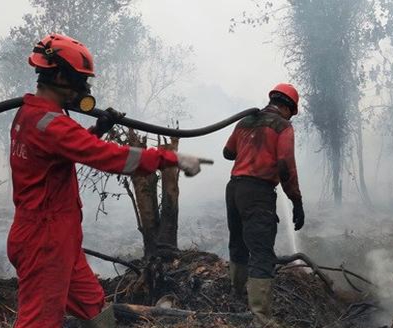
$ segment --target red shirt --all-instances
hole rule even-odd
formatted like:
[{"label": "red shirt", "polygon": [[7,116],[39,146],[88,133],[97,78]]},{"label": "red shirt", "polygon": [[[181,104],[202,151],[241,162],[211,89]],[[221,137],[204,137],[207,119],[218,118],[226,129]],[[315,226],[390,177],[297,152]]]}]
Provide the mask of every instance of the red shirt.
[{"label": "red shirt", "polygon": [[301,194],[299,189],[294,150],[294,131],[290,122],[279,115],[273,106],[270,106],[259,114],[249,116],[238,123],[235,129],[227,142],[225,151],[233,154],[235,161],[231,174],[234,176],[252,176],[269,182],[276,186],[280,181],[284,190],[290,200],[296,200],[301,199]]},{"label": "red shirt", "polygon": [[97,169],[113,173],[131,173],[138,167],[141,153],[140,149],[128,147],[102,141],[72,119],[63,113],[61,109],[56,103],[27,93],[24,97],[24,104],[17,113],[12,124],[11,135],[11,149],[10,160],[12,172],[14,202],[17,210],[51,210],[55,211],[81,208],[76,171],[74,163],[82,163]]}]

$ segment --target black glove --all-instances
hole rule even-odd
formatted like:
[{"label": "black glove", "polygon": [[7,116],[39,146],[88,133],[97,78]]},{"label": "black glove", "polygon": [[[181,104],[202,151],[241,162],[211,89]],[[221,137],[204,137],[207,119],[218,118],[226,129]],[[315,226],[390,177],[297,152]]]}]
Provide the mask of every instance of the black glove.
[{"label": "black glove", "polygon": [[293,222],[295,227],[295,231],[297,231],[301,229],[303,227],[304,223],[305,216],[303,208],[303,205],[301,200],[295,200],[297,201],[293,201]]},{"label": "black glove", "polygon": [[104,115],[101,116],[97,119],[95,127],[93,127],[92,132],[98,136],[99,137],[100,137],[112,129],[116,121],[124,117],[126,113],[121,113],[110,107],[104,111]]}]

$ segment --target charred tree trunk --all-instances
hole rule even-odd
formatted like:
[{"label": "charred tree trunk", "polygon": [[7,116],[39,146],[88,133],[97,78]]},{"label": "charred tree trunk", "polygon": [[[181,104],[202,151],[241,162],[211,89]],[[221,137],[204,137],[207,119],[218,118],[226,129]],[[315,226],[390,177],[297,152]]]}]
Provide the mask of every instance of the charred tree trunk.
[{"label": "charred tree trunk", "polygon": [[[149,257],[153,255],[157,252],[157,238],[159,226],[159,210],[157,196],[157,189],[158,177],[156,173],[145,176],[136,175],[132,176],[132,182],[134,187],[138,213],[139,213],[138,227],[143,236],[144,248],[144,253],[145,257]],[[129,145],[142,148],[146,148],[147,144],[147,138],[138,136],[133,130],[129,130]]]},{"label": "charred tree trunk", "polygon": [[[158,242],[161,244],[169,245],[177,248],[178,216],[179,206],[178,208],[179,188],[178,184],[179,176],[179,171],[177,167],[169,168],[162,171],[162,197],[161,212]],[[171,142],[164,145],[167,150],[178,151],[179,138],[171,138]]]},{"label": "charred tree trunk", "polygon": [[157,195],[157,190],[158,176],[155,174],[151,174],[145,177],[143,176],[136,176],[132,178],[138,207],[141,225],[140,229],[143,236],[144,246],[144,253],[145,257],[149,257],[155,254],[157,250],[157,237],[159,226],[159,215]]},{"label": "charred tree trunk", "polygon": [[362,199],[367,207],[371,208],[373,207],[371,199],[369,195],[367,186],[365,180],[364,170],[363,143],[363,135],[361,122],[358,122],[357,127],[357,153],[359,165],[359,173],[358,171],[359,177],[360,191]]},{"label": "charred tree trunk", "polygon": [[[178,214],[178,205],[179,189],[178,185],[179,171],[177,167],[164,169],[161,174],[162,180],[162,195],[161,204],[159,203],[157,189],[159,178],[158,174],[151,174],[147,176],[134,175],[131,179],[134,189],[137,211],[138,227],[143,236],[144,248],[144,256],[148,257],[156,255],[158,250],[158,244],[164,246],[169,246],[177,248]],[[134,131],[130,130],[128,144],[137,147],[146,148],[148,140],[137,135]],[[171,138],[168,144],[164,138],[165,144],[160,146],[160,137],[158,137],[159,146],[170,150],[177,151],[179,142],[179,138]],[[132,199],[134,198],[132,192],[127,184],[123,184]]]},{"label": "charred tree trunk", "polygon": [[332,166],[333,184],[333,188],[334,202],[336,206],[341,206],[342,204],[342,180],[341,153],[341,149],[339,145],[335,147],[333,147],[332,153],[333,151],[332,158]]}]

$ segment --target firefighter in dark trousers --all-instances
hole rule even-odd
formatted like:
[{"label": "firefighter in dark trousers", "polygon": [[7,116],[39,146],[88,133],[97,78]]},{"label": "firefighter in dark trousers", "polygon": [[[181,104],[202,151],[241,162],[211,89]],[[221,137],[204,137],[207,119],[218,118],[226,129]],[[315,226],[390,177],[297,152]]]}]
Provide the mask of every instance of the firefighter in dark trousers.
[{"label": "firefighter in dark trousers", "polygon": [[198,159],[162,149],[143,149],[124,146],[102,141],[98,138],[112,128],[114,119],[122,114],[110,109],[106,115],[98,119],[95,127],[88,131],[72,119],[63,111],[64,105],[89,93],[88,77],[94,76],[93,59],[87,48],[77,40],[57,34],[51,34],[37,44],[29,58],[29,62],[38,72],[37,94],[26,94],[23,99],[24,103],[15,116],[11,130],[11,163],[15,211],[14,220],[8,236],[7,249],[9,259],[16,269],[19,283],[18,298],[18,312],[15,328],[61,328],[65,311],[81,319],[81,327],[98,328],[115,328],[115,321],[112,307],[103,310],[104,302],[104,292],[87,262],[82,248],[81,209],[75,163],[81,163],[106,172],[121,174],[148,174],[166,167],[177,166],[189,176],[197,174],[200,168]]},{"label": "firefighter in dark trousers", "polygon": [[254,327],[282,327],[278,322],[272,319],[272,280],[274,273],[276,258],[274,247],[277,230],[278,218],[276,214],[276,193],[275,188],[280,182],[284,191],[293,204],[293,219],[295,230],[301,229],[304,223],[304,214],[301,194],[299,188],[294,152],[294,130],[289,120],[292,116],[297,114],[299,97],[295,88],[289,84],[279,84],[269,93],[270,103],[256,115],[246,117],[237,124],[222,153],[226,159],[235,161],[231,173],[231,177],[226,189],[226,202],[229,234],[230,271],[232,290],[236,295],[241,295],[247,281],[247,289],[249,306],[254,315]]}]

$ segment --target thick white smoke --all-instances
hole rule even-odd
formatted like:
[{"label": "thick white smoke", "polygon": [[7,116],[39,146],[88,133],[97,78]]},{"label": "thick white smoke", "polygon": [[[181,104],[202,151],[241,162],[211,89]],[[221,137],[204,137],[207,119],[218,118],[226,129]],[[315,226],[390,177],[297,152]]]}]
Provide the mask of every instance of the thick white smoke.
[{"label": "thick white smoke", "polygon": [[370,269],[369,275],[373,282],[378,285],[377,294],[382,306],[387,312],[383,314],[379,314],[376,318],[377,324],[386,324],[390,325],[392,323],[393,313],[393,253],[391,250],[383,249],[379,249],[371,251],[367,254],[366,258],[367,264]]}]

